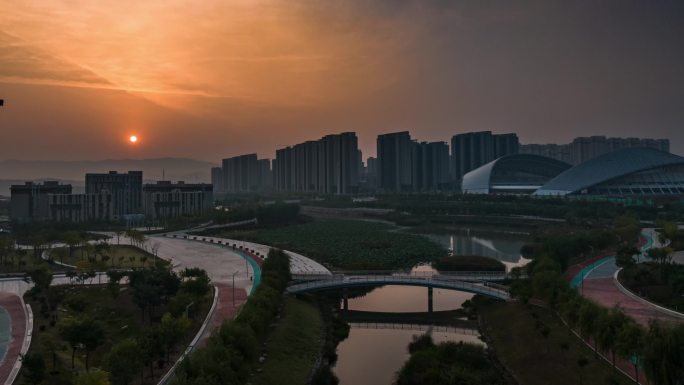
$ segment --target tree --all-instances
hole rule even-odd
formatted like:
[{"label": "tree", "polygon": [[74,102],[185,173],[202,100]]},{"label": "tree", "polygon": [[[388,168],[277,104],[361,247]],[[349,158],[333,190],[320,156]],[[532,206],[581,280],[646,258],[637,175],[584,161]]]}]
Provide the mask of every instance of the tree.
[{"label": "tree", "polygon": [[681,363],[684,352],[684,326],[680,325],[666,327],[660,323],[655,321],[651,321],[645,340],[643,359],[643,367],[649,380],[655,385],[679,385],[684,377],[684,368]]},{"label": "tree", "polygon": [[587,358],[583,356],[581,356],[577,359],[577,363],[579,378],[579,384],[582,385],[583,383],[583,379],[582,375],[585,367],[589,364],[589,362]]},{"label": "tree", "polygon": [[111,374],[111,377],[113,385],[128,385],[138,373],[142,373],[144,359],[142,349],[136,340],[129,338],[114,345],[104,358],[105,366]]},{"label": "tree", "polygon": [[12,254],[15,249],[15,243],[13,239],[6,237],[0,237],[0,264],[5,265],[7,256]]},{"label": "tree", "polygon": [[596,336],[598,329],[598,321],[601,315],[601,308],[593,302],[588,301],[584,301],[580,308],[579,325],[580,330],[585,338],[593,338],[595,342],[594,347],[596,355],[598,355],[598,350],[596,342]]},{"label": "tree", "polygon": [[[65,242],[68,246],[69,250],[69,256],[72,257],[74,249],[78,245],[82,242],[82,238],[80,233],[76,231],[66,231],[63,236]],[[64,263],[63,262],[63,254],[60,254],[60,262]]]},{"label": "tree", "polygon": [[632,246],[623,246],[617,250],[615,259],[618,267],[627,268],[635,265],[636,261],[634,260],[634,256],[639,254],[640,252],[636,247]]},{"label": "tree", "polygon": [[162,338],[163,338],[167,362],[168,362],[171,349],[185,333],[191,325],[191,321],[187,316],[183,315],[175,319],[170,313],[165,313],[162,317],[160,329]]},{"label": "tree", "polygon": [[40,266],[30,271],[25,279],[29,283],[33,283],[36,291],[39,293],[45,292],[49,287],[53,279],[53,275],[47,267],[43,266]]},{"label": "tree", "polygon": [[617,353],[623,358],[631,362],[635,370],[636,378],[636,382],[639,383],[639,368],[644,346],[644,339],[645,331],[641,326],[632,321],[628,321],[623,327],[618,335],[616,346]]},{"label": "tree", "polygon": [[599,347],[604,351],[610,351],[612,356],[612,363],[615,368],[616,341],[622,329],[629,321],[628,317],[618,308],[613,308],[606,312],[605,311],[601,312],[597,324],[596,340]]},{"label": "tree", "polygon": [[56,371],[57,352],[63,351],[64,347],[60,339],[51,334],[44,334],[41,340],[43,347],[46,352],[50,353],[52,362],[52,372]]},{"label": "tree", "polygon": [[45,364],[42,355],[39,353],[28,353],[19,357],[22,362],[23,369],[24,367],[23,374],[24,378],[29,384],[34,385],[40,384],[43,380],[45,376]]},{"label": "tree", "polygon": [[111,385],[109,380],[110,374],[107,372],[97,368],[93,368],[93,370],[78,373],[74,381],[74,385]]},{"label": "tree", "polygon": [[180,275],[186,280],[181,284],[182,289],[197,299],[202,298],[211,290],[210,279],[205,271],[197,268],[185,269]]},{"label": "tree", "polygon": [[652,248],[647,251],[647,256],[651,259],[661,264],[662,265],[666,263],[669,259],[670,255],[673,251],[670,247],[663,247],[661,248]]},{"label": "tree", "polygon": [[87,372],[89,369],[89,357],[92,352],[105,342],[105,330],[101,323],[92,319],[85,319],[80,326],[80,341],[83,345],[86,352],[85,363]]},{"label": "tree", "polygon": [[105,340],[105,333],[104,328],[99,322],[92,319],[78,320],[80,319],[72,319],[65,323],[60,330],[60,335],[63,340],[67,341],[72,350],[71,364],[72,370],[74,367],[74,362],[76,350],[82,345],[86,352],[86,370],[89,370],[89,359],[90,353],[102,344]]},{"label": "tree", "polygon": [[61,338],[67,342],[72,349],[71,362],[71,368],[74,369],[74,363],[76,350],[80,343],[80,322],[77,320],[70,320],[61,326],[60,330],[60,334]]}]

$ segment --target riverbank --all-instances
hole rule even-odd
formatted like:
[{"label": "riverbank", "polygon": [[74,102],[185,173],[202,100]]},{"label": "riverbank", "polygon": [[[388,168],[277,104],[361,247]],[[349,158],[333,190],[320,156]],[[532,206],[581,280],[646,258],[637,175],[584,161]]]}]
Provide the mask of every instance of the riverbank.
[{"label": "riverbank", "polygon": [[323,323],[321,315],[317,307],[307,302],[293,298],[288,298],[279,320],[266,343],[264,350],[267,355],[261,366],[257,368],[257,374],[249,381],[255,385],[268,385],[272,384],[293,385],[306,385],[316,364],[323,335]]},{"label": "riverbank", "polygon": [[531,306],[516,302],[505,303],[482,299],[477,301],[477,307],[482,323],[482,330],[499,360],[521,385],[548,385],[551,381],[555,385],[574,385],[578,383],[589,385],[619,384],[623,385],[634,384],[625,376],[618,373],[606,362],[599,358],[595,358],[595,353],[579,339],[549,310]]}]

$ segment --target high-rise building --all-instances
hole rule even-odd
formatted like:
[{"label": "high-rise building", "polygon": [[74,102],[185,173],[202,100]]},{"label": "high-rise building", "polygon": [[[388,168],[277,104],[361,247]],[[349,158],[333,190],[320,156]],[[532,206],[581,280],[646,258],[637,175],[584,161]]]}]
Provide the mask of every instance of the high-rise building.
[{"label": "high-rise building", "polygon": [[224,184],[223,181],[224,176],[222,167],[212,167],[211,170],[211,181],[215,192],[224,192],[225,190]]},{"label": "high-rise building", "polygon": [[390,192],[407,192],[412,190],[412,141],[408,131],[384,134],[377,137],[377,161],[378,165],[377,169],[378,187],[381,191]]},{"label": "high-rise building", "polygon": [[449,167],[449,146],[444,142],[420,142],[422,143],[413,142],[412,161],[412,173],[413,191],[436,191],[448,189],[450,184]]},{"label": "high-rise building", "polygon": [[271,167],[271,163],[270,159],[260,159],[257,161],[258,165],[258,170],[259,186],[263,189],[271,189],[273,185],[273,173]]},{"label": "high-rise building", "polygon": [[348,194],[358,191],[359,177],[358,154],[358,141],[355,133],[349,132],[335,135],[328,135],[316,141],[309,141],[292,146],[277,150],[273,168],[274,174],[275,187],[278,191],[311,192],[333,194]]},{"label": "high-rise building", "polygon": [[138,214],[142,214],[142,193],[143,175],[142,171],[130,171],[127,173],[117,173],[115,170],[108,173],[90,173],[86,174],[86,194],[111,194],[113,205],[114,217],[119,218],[125,215]]},{"label": "high-rise building", "polygon": [[452,164],[452,169],[454,180],[460,180],[464,174],[470,171],[494,160],[502,156],[518,153],[519,149],[519,140],[515,133],[495,135],[488,131],[459,134],[451,138]]},{"label": "high-rise building", "polygon": [[520,145],[518,136],[514,133],[505,134],[493,135],[494,145],[494,160],[504,156],[511,155],[519,153]]},{"label": "high-rise building", "polygon": [[590,137],[578,137],[568,144],[529,144],[520,146],[520,151],[523,153],[546,156],[572,164],[577,165],[595,157],[618,150],[626,148],[644,147],[657,149],[661,151],[669,152],[670,146],[668,139],[651,139],[629,138],[613,138],[602,136],[592,136]]},{"label": "high-rise building", "polygon": [[377,188],[377,181],[378,165],[377,158],[373,157],[368,157],[366,163],[365,172],[366,184],[367,188],[372,190]]},{"label": "high-rise building", "polygon": [[262,191],[266,189],[270,189],[273,185],[273,178],[271,168],[271,163],[269,159],[258,159],[256,154],[247,154],[224,159],[222,161],[222,167],[212,169],[212,182],[218,181],[222,184],[214,187],[216,192],[239,193],[245,193]]},{"label": "high-rise building", "polygon": [[11,193],[10,210],[10,218],[19,222],[28,222],[36,220],[44,220],[49,219],[49,195],[71,194],[73,187],[69,184],[61,184],[56,181],[46,181],[41,184],[38,183],[28,182],[22,185],[12,185],[10,188]]}]

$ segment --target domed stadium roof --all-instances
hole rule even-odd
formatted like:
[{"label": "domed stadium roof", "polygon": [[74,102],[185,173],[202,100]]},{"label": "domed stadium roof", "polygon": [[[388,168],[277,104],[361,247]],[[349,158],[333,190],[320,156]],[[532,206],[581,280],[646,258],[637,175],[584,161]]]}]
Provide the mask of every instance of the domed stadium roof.
[{"label": "domed stadium roof", "polygon": [[626,177],[633,174],[656,169],[684,165],[684,157],[650,148],[626,148],[595,157],[560,174],[541,187],[533,195],[564,195],[580,193],[594,186]]},{"label": "domed stadium roof", "polygon": [[499,158],[465,174],[462,183],[462,191],[466,193],[482,194],[497,193],[532,193],[549,180],[571,167],[569,164],[552,158],[529,154],[514,154]]}]

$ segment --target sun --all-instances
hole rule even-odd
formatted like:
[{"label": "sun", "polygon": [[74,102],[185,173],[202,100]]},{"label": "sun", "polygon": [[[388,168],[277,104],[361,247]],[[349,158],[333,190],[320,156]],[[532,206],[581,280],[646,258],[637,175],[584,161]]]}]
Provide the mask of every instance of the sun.
[{"label": "sun", "polygon": [[137,143],[138,141],[138,137],[135,135],[131,135],[129,138],[129,142],[132,143]]}]

